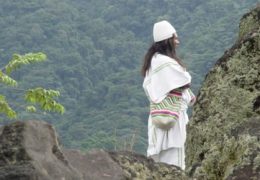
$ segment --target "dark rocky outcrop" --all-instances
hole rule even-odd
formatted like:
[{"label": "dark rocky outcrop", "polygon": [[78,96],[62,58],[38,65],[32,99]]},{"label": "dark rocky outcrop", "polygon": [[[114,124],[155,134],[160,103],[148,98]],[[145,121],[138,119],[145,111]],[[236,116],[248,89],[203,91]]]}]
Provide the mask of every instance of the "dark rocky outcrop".
[{"label": "dark rocky outcrop", "polygon": [[66,159],[61,151],[57,138],[55,131],[51,125],[41,121],[32,121],[20,122],[18,121],[6,126],[2,127],[2,132],[0,136],[0,180],[68,180],[66,179],[74,180],[78,180],[82,179],[82,175],[74,168],[70,165]]},{"label": "dark rocky outcrop", "polygon": [[56,131],[54,129],[50,124],[42,121],[26,121],[22,122],[18,121],[0,128],[0,180],[130,180],[134,179],[169,180],[175,179],[177,180],[188,179],[184,173],[180,168],[162,163],[156,163],[151,159],[145,157],[131,152],[108,152],[101,150],[95,150],[85,153],[75,150],[66,150],[61,147],[57,139]]},{"label": "dark rocky outcrop", "polygon": [[259,105],[260,93],[260,8],[259,6],[241,18],[239,38],[235,45],[228,50],[217,62],[213,69],[208,73],[202,86],[199,92],[190,123],[188,127],[188,135],[186,145],[186,157],[187,171],[190,176],[199,179],[212,179],[210,180],[229,179],[235,180],[242,179],[260,179],[260,109]]},{"label": "dark rocky outcrop", "polygon": [[125,173],[125,179],[130,180],[134,179],[137,180],[185,180],[189,179],[185,174],[179,167],[168,165],[164,163],[156,163],[151,159],[144,156],[133,153],[125,152],[110,152],[110,156],[121,166]]}]

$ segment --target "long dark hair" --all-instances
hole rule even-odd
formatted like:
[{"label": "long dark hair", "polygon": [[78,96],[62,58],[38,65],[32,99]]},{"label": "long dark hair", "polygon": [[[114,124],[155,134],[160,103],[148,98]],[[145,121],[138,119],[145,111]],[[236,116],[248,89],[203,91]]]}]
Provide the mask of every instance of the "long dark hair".
[{"label": "long dark hair", "polygon": [[149,69],[151,65],[151,61],[154,54],[158,52],[159,53],[170,57],[177,61],[183,68],[184,66],[182,62],[181,62],[180,58],[177,57],[176,53],[176,49],[174,43],[173,38],[176,38],[174,34],[173,37],[170,38],[162,41],[153,43],[148,50],[146,54],[145,53],[144,62],[141,71],[142,76],[146,77],[145,76],[148,69],[149,71]]}]

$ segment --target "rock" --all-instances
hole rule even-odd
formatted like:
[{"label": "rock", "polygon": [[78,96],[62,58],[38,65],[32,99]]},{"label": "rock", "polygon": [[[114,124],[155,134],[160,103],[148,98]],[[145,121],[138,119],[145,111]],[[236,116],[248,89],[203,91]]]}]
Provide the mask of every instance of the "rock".
[{"label": "rock", "polygon": [[68,180],[79,180],[83,179],[81,174],[74,168],[70,165],[64,156],[60,149],[59,142],[58,144],[56,133],[52,126],[42,121],[30,121],[20,122],[18,121],[6,126],[2,127],[2,132],[0,136],[0,180]]},{"label": "rock", "polygon": [[97,180],[132,180],[134,179],[139,180],[143,179],[148,180],[174,180],[172,179],[180,180],[184,180],[188,179],[184,172],[179,168],[175,166],[171,166],[163,163],[155,163],[153,160],[142,155],[131,152],[108,152],[101,150],[93,150],[87,153],[83,153],[77,150],[64,150],[64,153],[68,159],[71,164],[82,173],[83,173],[84,179]]},{"label": "rock", "polygon": [[83,174],[84,179],[95,180],[121,180],[125,178],[124,173],[122,168],[110,157],[109,153],[104,151],[105,150],[91,150],[90,152],[84,153],[83,153],[78,150],[63,150],[64,154],[68,159],[72,166],[73,166]]},{"label": "rock", "polygon": [[174,179],[179,180],[187,179],[187,177],[180,168],[162,163],[155,163],[153,160],[141,155],[130,152],[108,152],[101,150],[94,150],[84,153],[77,150],[67,150],[62,148],[58,141],[56,132],[50,124],[42,121],[18,121],[0,128],[0,180],[84,180],[131,180],[133,179],[170,180]]},{"label": "rock", "polygon": [[165,164],[166,163],[156,163],[150,158],[148,158],[143,155],[133,153],[129,152],[110,152],[111,157],[119,164],[124,171],[125,177],[125,179],[130,180],[187,180],[188,178],[185,174],[179,167]]},{"label": "rock", "polygon": [[199,92],[197,99],[187,131],[186,152],[186,161],[187,171],[191,177],[199,179],[260,179],[260,127],[260,108],[259,106],[260,92],[260,7],[259,6],[241,18],[239,40],[219,59],[213,68],[207,75]]},{"label": "rock", "polygon": [[239,39],[243,38],[248,32],[252,32],[254,30],[259,28],[260,18],[260,13],[259,11],[260,3],[256,9],[249,12],[244,15],[241,20],[239,26]]},{"label": "rock", "polygon": [[[248,121],[243,124],[242,124],[232,131],[231,132],[237,140],[239,140],[239,136],[238,135],[246,137],[245,141],[252,141],[247,144],[250,144],[246,147],[247,149],[243,155],[243,161],[240,162],[239,166],[235,166],[232,172],[228,177],[227,179],[230,180],[234,180],[255,179],[260,179],[260,149],[259,143],[260,131],[260,117],[253,117],[255,118],[248,119]],[[258,140],[258,145],[253,143],[257,142]],[[259,139],[254,139],[254,138],[258,138]]]}]

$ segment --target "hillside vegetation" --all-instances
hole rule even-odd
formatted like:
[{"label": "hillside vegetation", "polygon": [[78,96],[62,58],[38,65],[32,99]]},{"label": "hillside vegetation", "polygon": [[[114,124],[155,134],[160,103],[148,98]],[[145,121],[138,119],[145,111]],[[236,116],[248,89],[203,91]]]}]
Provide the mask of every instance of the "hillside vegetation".
[{"label": "hillside vegetation", "polygon": [[[100,0],[13,0],[8,1],[0,0],[0,51],[1,65],[6,64],[14,52],[23,54],[29,52],[41,51],[47,54],[49,60],[43,65],[36,65],[32,68],[23,68],[14,74],[15,78],[25,87],[29,88],[38,85],[59,90],[61,94],[60,102],[65,106],[66,111],[63,116],[46,113],[29,114],[25,112],[17,119],[41,119],[53,123],[57,128],[61,137],[61,141],[68,147],[85,149],[96,148],[114,149],[126,148],[145,153],[147,141],[147,131],[148,103],[142,88],[142,78],[140,74],[140,68],[143,56],[152,41],[152,26],[155,21],[166,19],[173,23],[178,32],[181,42],[178,52],[194,78],[192,88],[196,92],[208,70],[221,55],[235,41],[238,30],[238,22],[242,15],[250,9],[254,7],[259,0],[211,0],[205,1],[199,0],[195,1],[189,0],[165,0],[161,1],[149,0],[112,0],[108,1]],[[19,91],[12,92],[8,89],[2,87],[0,92],[8,92],[8,98],[15,102],[23,101],[18,98]],[[3,123],[6,123],[5,117],[1,117]],[[13,104],[14,108],[20,109]]]}]

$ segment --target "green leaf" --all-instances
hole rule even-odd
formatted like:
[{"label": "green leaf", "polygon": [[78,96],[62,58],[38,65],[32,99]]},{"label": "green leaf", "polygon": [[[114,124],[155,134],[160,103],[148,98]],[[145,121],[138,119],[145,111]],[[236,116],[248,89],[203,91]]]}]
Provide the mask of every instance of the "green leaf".
[{"label": "green leaf", "polygon": [[13,79],[7,75],[5,74],[1,71],[0,72],[0,82],[9,86],[13,86],[13,87],[17,86],[17,82]]},{"label": "green leaf", "polygon": [[[50,89],[49,90],[38,87],[39,88],[31,89],[27,90],[24,97],[26,101],[26,102],[30,103],[37,104],[41,107],[42,110],[47,111],[51,111],[60,113],[64,113],[65,109],[62,105],[55,101],[54,98],[60,96],[60,95],[59,91],[57,91]],[[0,72],[0,83],[2,83],[9,86],[17,86],[17,82],[9,76],[11,72],[12,72],[16,69],[24,65],[30,64],[38,62],[45,61],[47,57],[44,53],[38,52],[40,53],[28,53],[24,55],[17,54],[13,54],[12,58],[9,62],[4,68],[5,72],[4,73],[1,69]],[[10,107],[6,100],[4,96],[0,94],[0,113],[5,114],[8,118],[12,119],[17,117],[17,115],[15,111]],[[36,112],[36,107],[32,105],[30,105],[25,108],[27,112]]]},{"label": "green leaf", "polygon": [[44,53],[40,52],[36,53],[29,53],[24,55],[14,54],[11,61],[5,66],[6,73],[9,75],[11,72],[23,65],[25,65],[35,63],[45,61],[47,57]]},{"label": "green leaf", "polygon": [[61,96],[60,95],[59,91],[56,91],[51,89],[49,90],[39,87],[37,88],[28,90],[25,95],[25,100],[29,103],[31,103],[38,104],[42,110],[46,111],[50,111],[57,112],[61,114],[63,114],[65,110],[65,109],[60,103],[56,102],[53,98],[59,96]]},{"label": "green leaf", "polygon": [[26,109],[27,112],[32,112],[32,113],[36,112],[36,108],[33,106],[27,106]]},{"label": "green leaf", "polygon": [[5,97],[1,95],[0,96],[0,113],[5,114],[8,118],[13,119],[15,119],[17,117],[16,113],[9,105],[5,99]]}]

